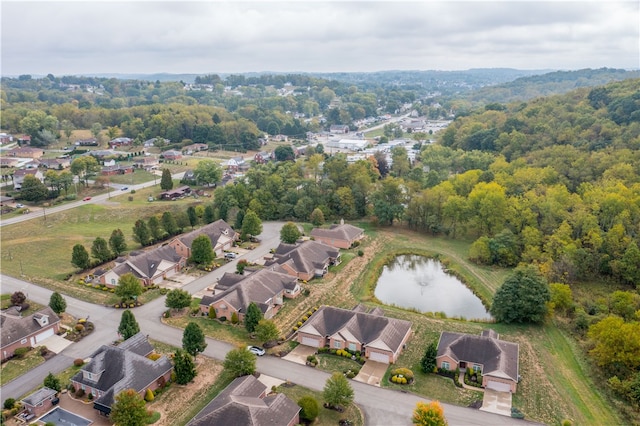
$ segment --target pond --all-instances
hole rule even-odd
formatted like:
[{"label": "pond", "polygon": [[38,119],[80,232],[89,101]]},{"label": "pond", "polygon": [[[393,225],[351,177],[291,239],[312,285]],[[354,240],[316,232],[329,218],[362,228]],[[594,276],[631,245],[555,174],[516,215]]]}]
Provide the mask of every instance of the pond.
[{"label": "pond", "polygon": [[459,279],[446,273],[439,261],[421,256],[413,255],[402,255],[396,257],[390,264],[385,265],[376,285],[375,294],[376,298],[386,304],[394,305],[402,308],[415,309],[421,312],[443,312],[449,317],[462,317],[468,319],[478,319],[487,320],[492,318],[478,297],[473,294]]}]

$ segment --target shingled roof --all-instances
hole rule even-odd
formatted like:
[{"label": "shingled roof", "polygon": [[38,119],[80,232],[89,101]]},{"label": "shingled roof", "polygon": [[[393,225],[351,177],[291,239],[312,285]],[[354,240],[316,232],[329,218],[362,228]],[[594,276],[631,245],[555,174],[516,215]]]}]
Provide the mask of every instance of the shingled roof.
[{"label": "shingled roof", "polygon": [[296,418],[300,410],[299,406],[283,394],[277,394],[260,398],[266,390],[266,386],[260,382],[252,375],[237,378],[215,398],[189,422],[187,426],[232,425],[255,426],[287,426]]},{"label": "shingled roof", "polygon": [[338,249],[316,241],[308,240],[298,244],[291,244],[281,243],[275,250],[273,263],[282,264],[288,263],[295,271],[302,272],[309,274],[314,273],[316,269],[322,269],[333,259],[337,259],[340,253]]},{"label": "shingled roof", "polygon": [[321,306],[298,331],[300,332],[325,337],[337,334],[347,341],[356,341],[365,346],[396,352],[400,347],[405,337],[411,328],[412,322],[381,316],[379,310],[374,314],[363,312],[357,306],[355,310],[349,310],[328,306]]},{"label": "shingled roof", "polygon": [[[19,341],[28,336],[39,331],[43,328],[51,325],[60,322],[60,319],[51,308],[47,306],[35,313],[28,316],[20,317],[18,311],[10,310],[2,311],[0,317],[1,339],[1,346],[4,347],[15,342]],[[42,325],[42,317],[47,317],[46,324]],[[9,312],[16,312],[17,315],[13,315]]]},{"label": "shingled roof", "polygon": [[113,268],[113,272],[120,276],[130,272],[139,278],[152,278],[156,273],[162,261],[167,261],[173,263],[179,263],[182,259],[171,246],[163,246],[142,253],[137,255],[133,255],[133,251],[124,263],[120,264]]},{"label": "shingled roof", "polygon": [[310,233],[310,237],[319,237],[339,239],[343,240],[348,241],[359,238],[365,230],[362,229],[349,224],[335,224],[328,228],[314,228]]},{"label": "shingled roof", "polygon": [[210,239],[214,249],[219,238],[224,235],[231,239],[235,239],[237,234],[224,220],[221,219],[178,237],[176,238],[187,247],[191,247],[194,239],[201,235],[207,235]]},{"label": "shingled roof", "polygon": [[472,363],[483,364],[482,374],[518,381],[518,364],[519,346],[515,343],[504,341],[498,339],[499,335],[494,332],[483,332],[481,336],[458,333],[448,332],[442,332],[439,340],[437,357],[447,356],[457,361],[461,361]]},{"label": "shingled roof", "polygon": [[[155,361],[145,357],[151,347],[147,339],[142,333],[138,333],[117,346],[111,346],[103,345],[91,355],[91,361],[82,368],[71,380],[78,383],[83,384],[104,393],[94,401],[94,407],[108,414],[115,397],[121,391],[132,388],[139,392],[146,388],[155,381],[173,368],[171,363],[164,355]],[[89,373],[95,376],[94,380],[88,379],[89,375],[84,373]]]}]

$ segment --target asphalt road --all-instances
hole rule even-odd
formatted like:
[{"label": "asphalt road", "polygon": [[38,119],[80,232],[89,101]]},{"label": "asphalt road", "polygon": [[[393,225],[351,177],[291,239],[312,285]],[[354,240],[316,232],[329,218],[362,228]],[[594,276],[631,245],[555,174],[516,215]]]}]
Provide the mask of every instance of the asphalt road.
[{"label": "asphalt road", "polygon": [[[2,387],[0,399],[4,400],[10,397],[18,399],[39,385],[49,372],[57,373],[70,366],[75,358],[86,358],[103,344],[110,344],[118,339],[117,331],[122,311],[89,303],[66,296],[67,312],[76,317],[88,317],[95,326],[94,332],[81,341],[70,345],[60,354],[15,380]],[[426,399],[410,394],[351,381],[355,394],[355,402],[363,409],[367,425],[381,426],[410,425],[412,412],[417,402]],[[330,374],[279,358],[266,356],[257,359],[257,370],[262,373],[316,390],[321,390]],[[165,325],[159,320],[166,308],[162,297],[133,310],[142,332],[154,339],[181,348],[182,330]],[[459,406],[443,404],[445,414],[450,425],[503,425],[524,424],[528,422]],[[52,291],[12,277],[0,274],[0,280],[3,294],[20,290],[28,294],[28,298],[38,303],[48,304]],[[252,261],[262,257],[279,243],[279,233],[282,223],[263,223],[262,242],[260,246],[240,257]],[[234,272],[237,259],[186,285],[184,289],[193,294],[209,286],[225,272]],[[222,360],[233,346],[228,343],[207,338],[208,345],[203,354],[214,359]]]}]

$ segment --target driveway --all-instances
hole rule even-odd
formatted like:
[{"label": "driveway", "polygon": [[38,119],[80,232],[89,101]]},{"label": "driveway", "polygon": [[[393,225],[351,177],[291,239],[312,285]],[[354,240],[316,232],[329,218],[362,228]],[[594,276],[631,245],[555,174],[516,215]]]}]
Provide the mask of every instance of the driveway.
[{"label": "driveway", "polygon": [[112,422],[107,417],[99,415],[98,411],[93,408],[93,402],[85,403],[83,402],[71,397],[66,391],[65,393],[60,394],[60,400],[59,405],[66,410],[92,421],[93,421],[92,426],[111,426]]},{"label": "driveway", "polygon": [[387,370],[389,366],[388,364],[367,360],[354,380],[364,383],[379,387],[383,377]]},{"label": "driveway", "polygon": [[304,345],[299,345],[295,348],[284,357],[281,358],[299,364],[306,365],[306,360],[309,355],[313,355],[317,352],[317,348],[312,347]]},{"label": "driveway", "polygon": [[512,395],[510,392],[504,392],[496,391],[485,387],[484,392],[483,405],[479,410],[511,417]]},{"label": "driveway", "polygon": [[39,346],[46,346],[48,350],[56,354],[60,353],[67,347],[73,343],[72,341],[68,340],[61,336],[53,334],[55,335],[49,337],[41,342],[40,342]]}]

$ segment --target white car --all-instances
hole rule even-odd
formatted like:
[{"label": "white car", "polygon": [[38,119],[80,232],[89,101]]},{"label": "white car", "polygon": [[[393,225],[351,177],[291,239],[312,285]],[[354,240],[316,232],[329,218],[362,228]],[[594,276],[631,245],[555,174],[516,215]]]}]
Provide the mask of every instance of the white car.
[{"label": "white car", "polygon": [[247,348],[249,351],[255,355],[259,356],[263,356],[266,352],[263,348],[249,345]]},{"label": "white car", "polygon": [[16,208],[24,208],[25,206],[23,204],[19,203],[17,205],[16,203]]},{"label": "white car", "polygon": [[230,252],[226,253],[224,255],[225,258],[231,260],[236,258],[237,257],[236,253]]}]

